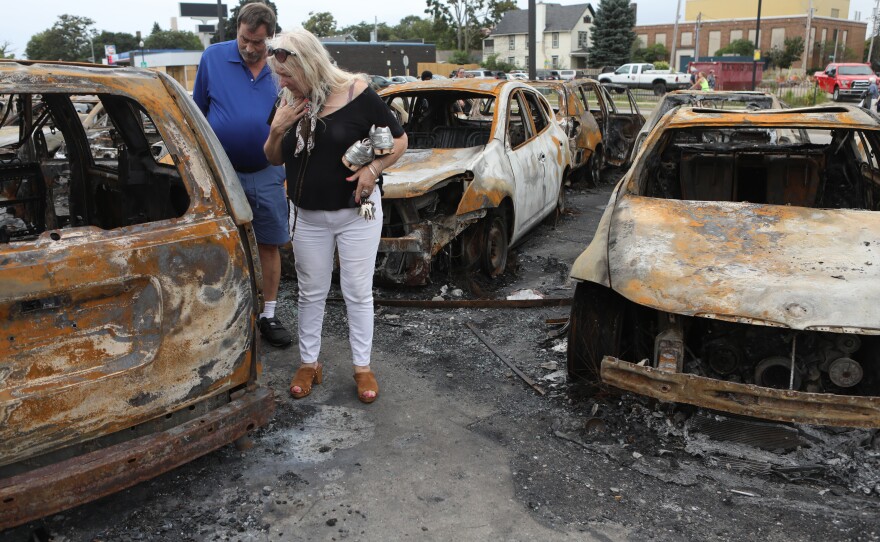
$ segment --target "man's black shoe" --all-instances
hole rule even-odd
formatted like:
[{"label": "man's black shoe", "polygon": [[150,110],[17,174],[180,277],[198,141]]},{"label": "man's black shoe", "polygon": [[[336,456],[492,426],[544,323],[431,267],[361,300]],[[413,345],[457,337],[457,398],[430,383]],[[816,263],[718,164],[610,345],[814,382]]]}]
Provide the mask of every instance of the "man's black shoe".
[{"label": "man's black shoe", "polygon": [[279,320],[275,317],[269,318],[263,317],[259,319],[259,328],[262,336],[270,345],[278,347],[284,347],[289,345],[293,341],[290,334]]}]

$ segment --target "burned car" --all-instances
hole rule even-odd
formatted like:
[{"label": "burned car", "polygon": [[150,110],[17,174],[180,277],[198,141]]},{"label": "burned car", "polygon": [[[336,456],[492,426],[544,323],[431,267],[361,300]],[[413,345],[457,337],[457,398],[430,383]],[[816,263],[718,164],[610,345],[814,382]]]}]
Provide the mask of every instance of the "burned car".
[{"label": "burned car", "polygon": [[710,108],[726,110],[749,110],[780,109],[784,106],[775,95],[761,91],[720,91],[680,90],[666,93],[655,107],[637,135],[629,157],[630,163],[634,159],[648,135],[667,112],[677,107],[691,107]]},{"label": "burned car", "polygon": [[[570,79],[562,81],[534,81],[529,83],[541,91],[551,104],[561,125],[569,133],[572,156],[572,173],[579,178],[589,179],[595,184],[599,184],[601,172],[607,164],[618,166],[626,165],[636,134],[645,122],[630,90],[620,85],[605,85],[591,79]],[[607,88],[613,88],[616,93],[625,95],[625,100],[617,104]],[[594,129],[598,129],[599,139],[595,138]],[[580,169],[589,161],[588,169]],[[560,109],[568,114],[560,113]]]},{"label": "burned car", "polygon": [[527,232],[547,216],[564,207],[563,184],[570,171],[568,137],[556,121],[548,102],[536,89],[517,81],[486,79],[452,79],[396,85],[381,92],[381,96],[398,116],[408,136],[409,147],[403,157],[385,172],[383,201],[384,225],[377,264],[377,279],[411,286],[429,282],[432,262],[439,253],[462,258],[468,266],[478,265],[490,276],[500,275],[505,269],[509,247],[522,239]]},{"label": "burned car", "polygon": [[880,130],[875,117],[853,106],[784,110],[744,111],[680,108],[664,116],[648,138],[636,162],[615,188],[592,242],[574,264],[571,276],[577,281],[570,321],[567,368],[571,378],[608,385],[659,399],[777,421],[880,428],[880,313],[876,301],[880,272]]},{"label": "burned car", "polygon": [[[1,115],[7,119],[13,106],[18,112],[16,137],[4,139],[0,152],[0,494],[0,530],[98,498],[147,479],[240,438],[266,422],[274,407],[271,392],[255,383],[260,368],[254,322],[260,306],[260,276],[250,207],[219,141],[185,91],[168,76],[153,71],[30,61],[0,61],[0,94],[8,106]],[[75,105],[79,96],[96,96],[110,123],[106,154],[91,142]],[[63,138],[63,151],[48,144],[47,133]],[[168,159],[158,161],[154,149],[160,144]]]},{"label": "burned car", "polygon": [[589,180],[595,185],[599,184],[604,163],[602,140],[602,133],[593,115],[586,108],[579,82],[570,79],[554,81],[550,80],[529,82],[529,84],[540,91],[549,102],[561,127],[568,135],[569,148],[571,155],[571,180]]}]

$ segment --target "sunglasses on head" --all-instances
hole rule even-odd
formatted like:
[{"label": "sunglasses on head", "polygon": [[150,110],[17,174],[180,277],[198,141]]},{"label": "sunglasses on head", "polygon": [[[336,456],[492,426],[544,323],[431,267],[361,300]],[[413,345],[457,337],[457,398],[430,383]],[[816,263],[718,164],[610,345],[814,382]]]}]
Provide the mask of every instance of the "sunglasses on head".
[{"label": "sunglasses on head", "polygon": [[289,56],[298,56],[295,52],[285,49],[281,48],[268,47],[268,55],[274,57],[278,61],[283,63],[287,60]]}]

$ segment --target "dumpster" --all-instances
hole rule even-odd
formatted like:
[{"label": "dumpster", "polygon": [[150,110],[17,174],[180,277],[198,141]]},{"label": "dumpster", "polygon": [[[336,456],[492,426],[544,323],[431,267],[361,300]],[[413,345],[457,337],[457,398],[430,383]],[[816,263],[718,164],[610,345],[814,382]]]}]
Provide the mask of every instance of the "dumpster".
[{"label": "dumpster", "polygon": [[[714,70],[716,78],[716,83],[715,90],[752,90],[752,80],[753,62],[731,61],[701,61],[688,63],[688,74],[693,67],[698,71],[702,71],[708,76],[710,70]],[[758,62],[755,81],[759,85],[762,78],[763,62]]]}]

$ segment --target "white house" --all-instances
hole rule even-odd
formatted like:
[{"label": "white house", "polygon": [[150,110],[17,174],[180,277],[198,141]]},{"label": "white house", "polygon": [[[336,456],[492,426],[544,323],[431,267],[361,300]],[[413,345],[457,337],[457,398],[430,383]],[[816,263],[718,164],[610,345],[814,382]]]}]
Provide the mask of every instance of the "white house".
[{"label": "white house", "polygon": [[[595,11],[589,3],[571,5],[549,4],[538,2],[536,6],[536,28],[544,30],[536,32],[536,66],[540,69],[547,68],[578,69],[587,67],[587,50],[589,45]],[[498,61],[505,61],[520,68],[528,68],[528,10],[513,10],[505,13],[501,20],[488,37],[483,40],[483,61],[491,55],[497,55]]]}]

